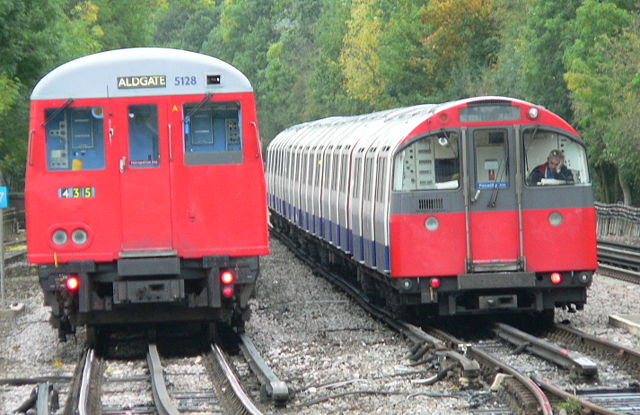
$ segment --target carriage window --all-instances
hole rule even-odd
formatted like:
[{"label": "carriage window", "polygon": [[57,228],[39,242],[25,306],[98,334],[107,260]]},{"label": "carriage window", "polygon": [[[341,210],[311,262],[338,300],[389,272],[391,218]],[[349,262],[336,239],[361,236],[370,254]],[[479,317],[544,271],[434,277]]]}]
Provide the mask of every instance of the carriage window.
[{"label": "carriage window", "polygon": [[526,185],[535,186],[579,184],[589,184],[590,180],[585,149],[581,144],[562,134],[556,132],[539,129],[528,129],[523,133],[526,180]]},{"label": "carriage window", "polygon": [[46,134],[47,166],[48,170],[80,170],[101,169],[105,168],[105,156],[103,134],[103,112],[102,107],[93,107],[75,108],[54,108],[45,110],[46,128]]},{"label": "carriage window", "polygon": [[157,109],[156,105],[132,105],[128,107],[129,141],[129,163],[132,168],[150,168],[159,166],[158,118]]},{"label": "carriage window", "polygon": [[395,156],[394,167],[393,190],[398,191],[432,190],[441,189],[455,189],[459,187],[460,168],[459,163],[459,144],[458,134],[454,132],[444,132],[417,139],[403,149]]},{"label": "carriage window", "polygon": [[236,102],[210,102],[205,104],[197,103],[186,103],[183,108],[184,118],[184,137],[185,165],[231,164],[242,163],[242,138],[240,112],[240,104]]},{"label": "carriage window", "polygon": [[508,134],[506,130],[500,129],[478,129],[473,133],[475,149],[476,179],[476,189],[509,188],[509,174],[507,158],[507,150]]}]

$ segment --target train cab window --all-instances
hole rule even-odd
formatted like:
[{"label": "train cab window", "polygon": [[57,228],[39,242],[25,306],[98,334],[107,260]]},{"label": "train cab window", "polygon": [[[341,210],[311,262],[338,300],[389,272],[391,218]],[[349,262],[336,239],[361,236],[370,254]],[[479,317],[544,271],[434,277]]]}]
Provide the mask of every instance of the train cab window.
[{"label": "train cab window", "polygon": [[130,105],[128,109],[129,143],[129,165],[133,168],[151,168],[159,166],[159,160],[158,115],[156,105]]},{"label": "train cab window", "polygon": [[184,139],[185,165],[233,164],[242,163],[242,150],[240,108],[239,102],[210,102],[203,105],[199,103],[186,103],[183,108],[184,118]]},{"label": "train cab window", "polygon": [[507,158],[507,150],[508,134],[507,130],[501,129],[478,129],[473,132],[475,150],[476,184],[476,189],[484,189],[505,188],[509,188],[509,174]]},{"label": "train cab window", "polygon": [[557,132],[534,128],[523,131],[525,165],[524,169],[526,173],[526,184],[532,186],[587,184],[590,182],[586,151],[583,145],[567,136]]},{"label": "train cab window", "polygon": [[451,189],[457,189],[460,184],[459,139],[458,134],[454,132],[444,132],[417,139],[396,154],[394,164],[393,191],[405,191]]},{"label": "train cab window", "polygon": [[105,165],[103,107],[68,107],[63,109],[53,108],[45,110],[45,122],[47,165],[48,170],[54,171],[104,169]]}]

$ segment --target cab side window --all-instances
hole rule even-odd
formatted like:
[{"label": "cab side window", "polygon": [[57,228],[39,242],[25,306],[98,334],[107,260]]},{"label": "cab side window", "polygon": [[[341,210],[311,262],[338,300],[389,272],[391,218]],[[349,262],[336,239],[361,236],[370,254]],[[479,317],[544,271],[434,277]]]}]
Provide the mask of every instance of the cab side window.
[{"label": "cab side window", "polygon": [[103,125],[103,107],[74,107],[72,108],[53,108],[45,110],[45,124],[47,169],[52,171],[105,169],[104,130]]},{"label": "cab side window", "polygon": [[394,160],[393,191],[402,191],[433,190],[440,189],[458,189],[460,181],[460,169],[458,145],[459,141],[457,133],[451,132],[445,132],[416,139],[397,153]]},{"label": "cab side window", "polygon": [[561,133],[540,129],[533,128],[523,131],[524,153],[524,162],[526,177],[526,184],[530,186],[549,186],[583,184],[590,184],[590,179],[585,148],[580,143]]},{"label": "cab side window", "polygon": [[242,152],[240,104],[235,102],[214,103],[210,102],[203,105],[199,103],[187,103],[183,105],[184,123],[184,139],[185,165],[230,164],[242,163]]}]

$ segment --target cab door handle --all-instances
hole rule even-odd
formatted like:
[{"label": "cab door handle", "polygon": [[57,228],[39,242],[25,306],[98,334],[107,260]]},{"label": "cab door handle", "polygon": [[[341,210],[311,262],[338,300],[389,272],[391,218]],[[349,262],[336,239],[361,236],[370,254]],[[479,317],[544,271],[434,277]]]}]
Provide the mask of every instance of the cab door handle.
[{"label": "cab door handle", "polygon": [[124,156],[120,159],[119,164],[119,169],[121,174],[123,174],[125,170],[126,164],[126,156]]}]

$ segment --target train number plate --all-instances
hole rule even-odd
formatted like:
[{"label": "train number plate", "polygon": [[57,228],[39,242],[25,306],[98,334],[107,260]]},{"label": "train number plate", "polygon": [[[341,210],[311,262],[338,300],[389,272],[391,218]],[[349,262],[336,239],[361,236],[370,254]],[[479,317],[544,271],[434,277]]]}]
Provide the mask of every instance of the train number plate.
[{"label": "train number plate", "polygon": [[59,198],[69,198],[73,199],[80,198],[91,198],[95,197],[95,187],[68,187],[66,188],[58,188],[58,194]]}]

